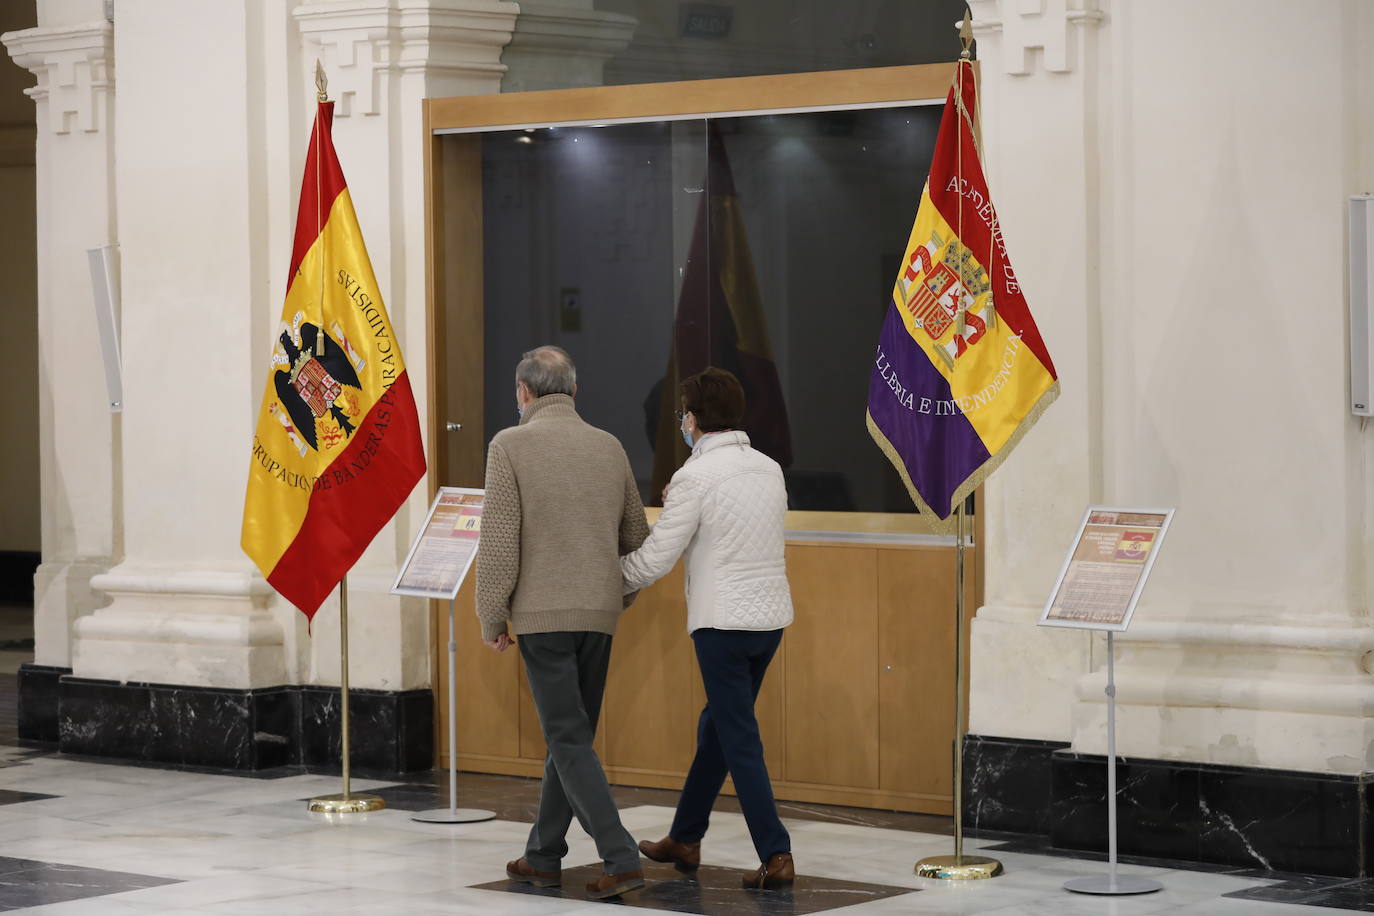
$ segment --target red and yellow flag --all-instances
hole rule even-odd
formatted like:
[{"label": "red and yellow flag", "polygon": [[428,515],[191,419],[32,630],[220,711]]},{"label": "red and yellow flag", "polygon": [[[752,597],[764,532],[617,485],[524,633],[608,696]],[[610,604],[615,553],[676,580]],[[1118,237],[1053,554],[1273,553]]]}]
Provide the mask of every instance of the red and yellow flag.
[{"label": "red and yellow flag", "polygon": [[303,181],[288,286],[252,450],[242,530],[242,546],[274,588],[310,618],[424,474],[425,462],[416,407],[397,337],[383,304],[331,136],[333,102],[319,104]]}]

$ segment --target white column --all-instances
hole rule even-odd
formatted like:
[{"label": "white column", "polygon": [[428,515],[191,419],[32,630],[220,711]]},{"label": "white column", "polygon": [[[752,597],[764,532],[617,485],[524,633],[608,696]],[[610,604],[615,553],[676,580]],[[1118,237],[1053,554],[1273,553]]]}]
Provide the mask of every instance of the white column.
[{"label": "white column", "polygon": [[[318,57],[328,72],[330,97],[337,100],[334,138],[387,308],[400,337],[423,426],[429,412],[425,254],[424,151],[428,140],[423,131],[421,99],[498,92],[505,69],[500,56],[515,26],[517,4],[498,0],[359,0],[347,3],[312,2],[296,8],[305,66],[312,69]],[[369,646],[369,651],[351,653],[350,686],[398,691],[431,685],[428,603],[418,599],[400,599],[388,594],[398,565],[428,507],[428,480],[421,482],[394,521],[385,527],[349,576],[349,644]],[[307,682],[339,683],[338,603],[331,601],[316,615]]]},{"label": "white column", "polygon": [[508,92],[600,86],[604,83],[603,70],[607,60],[627,47],[638,23],[633,17],[595,10],[593,0],[522,0],[513,36],[501,60],[509,68],[502,89]]},{"label": "white column", "polygon": [[1065,545],[1087,502],[1100,496],[1102,450],[1101,303],[1097,288],[1101,246],[1097,227],[1100,130],[1097,88],[1105,65],[1099,48],[1101,16],[1096,2],[972,0],[979,61],[985,170],[1013,265],[1061,379],[1061,396],[985,486],[985,602],[972,624],[969,732],[991,736],[1068,740],[1077,679],[1088,670],[1090,637],[1079,632],[1040,629],[1035,624],[1059,566]]},{"label": "white column", "polygon": [[121,91],[115,153],[121,249],[125,391],[123,422],[124,560],[92,583],[111,597],[111,605],[77,622],[73,653],[74,674],[88,677],[239,688],[274,686],[288,681],[282,629],[269,610],[270,591],[238,547],[247,460],[262,374],[254,371],[268,352],[264,330],[256,319],[272,286],[266,253],[266,132],[273,108],[264,101],[263,30],[281,3],[189,4],[175,0],[145,0],[118,6],[114,37],[121,57]]},{"label": "white column", "polygon": [[[1168,3],[1115,3],[1111,28],[1115,69],[1105,95],[1114,109],[1111,142],[1104,144],[1103,233],[1111,238],[1102,275],[1107,402],[1103,425],[1105,494],[1113,500],[1178,505],[1179,514],[1118,666],[1118,735],[1125,755],[1351,774],[1374,767],[1374,632],[1369,627],[1370,503],[1374,482],[1366,471],[1374,436],[1348,412],[1345,198],[1370,187],[1368,134],[1374,119],[1366,49],[1374,38],[1374,14],[1359,1],[1296,5],[1274,0],[1245,4]],[[1105,743],[1100,669],[1082,682],[1072,730],[1074,748],[1098,753]]]},{"label": "white column", "polygon": [[1104,645],[1081,634],[1042,633],[1034,624],[1085,502],[1177,506],[1179,511],[1130,633],[1118,641],[1118,736],[1123,755],[1337,773],[1361,773],[1372,767],[1374,639],[1369,626],[1374,430],[1363,430],[1346,408],[1344,199],[1370,182],[1371,90],[1366,48],[1374,37],[1374,13],[1356,0],[1298,7],[1276,0],[1248,3],[973,0],[980,43],[990,181],[1014,260],[1061,377],[1064,395],[988,486],[987,601],[974,623],[971,730],[990,735],[1068,740],[1081,752],[1105,751]]},{"label": "white column", "polygon": [[112,29],[100,0],[68,3],[56,10],[39,3],[39,27],[0,36],[14,61],[37,76],[37,84],[27,92],[37,105],[36,178],[42,561],[35,580],[35,663],[63,667],[71,665],[71,623],[103,602],[90,588],[91,577],[107,569],[121,554],[119,417],[109,412],[85,249],[116,242],[113,161],[114,62]]}]

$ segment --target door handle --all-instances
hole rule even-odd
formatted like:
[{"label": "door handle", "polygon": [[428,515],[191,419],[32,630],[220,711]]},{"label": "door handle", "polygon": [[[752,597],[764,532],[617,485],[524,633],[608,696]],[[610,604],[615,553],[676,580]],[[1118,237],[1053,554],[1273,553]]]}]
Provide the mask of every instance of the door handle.
[{"label": "door handle", "polygon": [[448,432],[456,432],[462,430],[462,424],[452,421],[448,421],[446,424],[446,428]]}]

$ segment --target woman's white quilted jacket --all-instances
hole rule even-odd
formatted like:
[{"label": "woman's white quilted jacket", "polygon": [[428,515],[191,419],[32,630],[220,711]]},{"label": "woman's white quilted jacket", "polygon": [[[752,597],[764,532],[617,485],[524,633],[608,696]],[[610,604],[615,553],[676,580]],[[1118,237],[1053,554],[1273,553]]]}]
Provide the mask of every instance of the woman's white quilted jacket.
[{"label": "woman's white quilted jacket", "polygon": [[784,559],[784,520],[788,502],[781,468],[776,462],[750,447],[748,436],[739,430],[705,435],[695,446],[692,456],[672,477],[660,518],[642,547],[620,560],[627,593],[642,588],[667,574],[685,551],[689,632],[701,628],[736,630],[777,630],[793,622],[793,612]]}]

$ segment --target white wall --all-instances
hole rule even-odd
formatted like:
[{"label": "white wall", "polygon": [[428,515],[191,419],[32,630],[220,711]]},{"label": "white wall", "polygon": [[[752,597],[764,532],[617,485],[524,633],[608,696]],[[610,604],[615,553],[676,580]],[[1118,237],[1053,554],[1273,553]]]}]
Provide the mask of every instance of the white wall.
[{"label": "white wall", "polygon": [[[1369,648],[1371,437],[1347,412],[1344,200],[1369,182],[1370,83],[1362,52],[1374,37],[1370,10],[1360,2],[1104,3],[1102,25],[1023,21],[1006,3],[978,3],[991,181],[1014,261],[1059,368],[1065,395],[990,485],[987,606],[975,624],[971,732],[1070,740],[1082,751],[1104,747],[1100,658],[1080,634],[1042,634],[1032,626],[1085,502],[1178,506],[1178,516],[1140,607],[1119,671],[1125,754],[1347,772],[1372,766],[1367,722],[1374,685],[1361,660]],[[1066,59],[1025,47],[1059,41],[1069,50]]]},{"label": "white wall", "polygon": [[[38,660],[92,677],[232,687],[338,682],[337,606],[322,609],[311,637],[300,614],[273,595],[238,547],[250,442],[285,284],[305,147],[314,111],[313,63],[324,60],[338,105],[335,133],[380,282],[405,345],[422,414],[426,409],[425,310],[420,99],[497,90],[500,50],[510,38],[517,6],[497,0],[410,2],[403,11],[391,0],[349,5],[263,0],[234,4],[156,0],[119,4],[112,29],[102,0],[57,0],[40,4],[39,27],[5,37],[15,61],[39,75],[39,255],[45,323],[39,333],[45,385],[43,449],[44,568],[39,573]],[[354,685],[395,690],[428,685],[430,653],[427,605],[390,599],[385,590],[427,494],[423,485],[358,566],[354,609],[355,639],[381,649],[355,654]],[[104,402],[82,249],[109,242],[120,244],[126,413],[111,419]]]},{"label": "white wall", "polygon": [[[987,487],[987,603],[974,622],[971,731],[989,735],[1067,740],[1087,752],[1102,749],[1101,651],[1086,634],[1040,631],[1033,623],[1087,501],[1172,503],[1180,512],[1119,665],[1123,749],[1129,754],[1351,773],[1369,768],[1374,687],[1363,657],[1373,651],[1374,435],[1346,413],[1343,198],[1374,186],[1374,10],[1360,0],[1047,1],[1038,13],[1010,0],[976,0],[989,177],[1016,268],[1061,374],[1064,394]],[[420,98],[496,90],[515,5],[436,0],[433,20],[397,19],[386,0],[348,9],[257,0],[241,5],[148,0],[118,5],[115,88],[92,89],[109,36],[99,1],[42,3],[39,25],[66,31],[56,50],[45,32],[6,43],[41,79],[37,178],[43,546],[38,661],[65,664],[72,617],[82,615],[76,673],[224,686],[337,678],[329,609],[308,638],[299,615],[266,594],[237,547],[247,447],[281,296],[310,105],[309,63],[323,56],[341,109],[336,134],[375,265],[417,379],[426,377]],[[399,689],[428,684],[428,625],[423,610],[385,597],[385,582],[425,501],[422,492],[377,542],[360,569],[359,640],[389,649],[359,655],[354,684]],[[115,239],[123,252],[128,415],[112,421],[102,399],[82,250]],[[775,266],[782,254],[751,224],[756,263]],[[103,610],[81,582],[115,564],[97,583],[115,602]],[[108,92],[119,92],[118,131],[109,122]],[[669,27],[640,20],[636,41]]]}]

